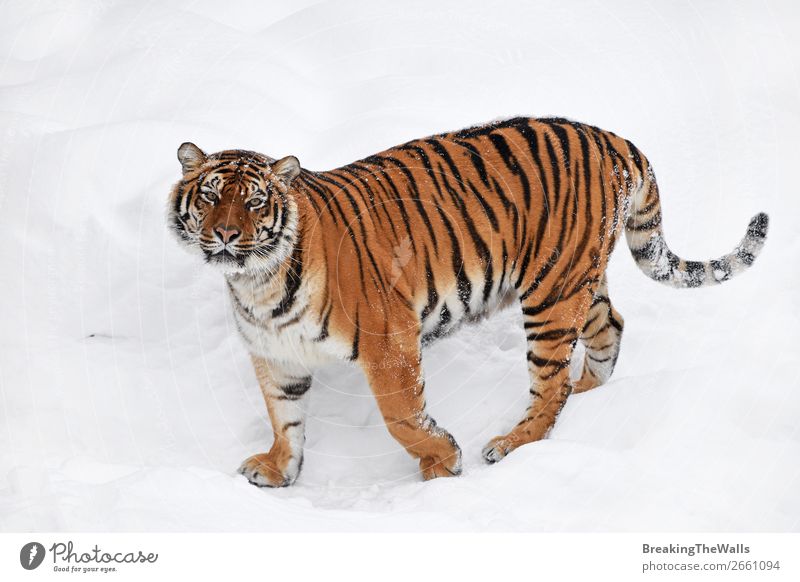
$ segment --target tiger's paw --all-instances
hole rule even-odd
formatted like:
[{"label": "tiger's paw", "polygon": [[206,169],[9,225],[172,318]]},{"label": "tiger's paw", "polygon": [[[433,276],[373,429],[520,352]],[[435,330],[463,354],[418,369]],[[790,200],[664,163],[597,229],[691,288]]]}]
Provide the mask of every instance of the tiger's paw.
[{"label": "tiger's paw", "polygon": [[515,447],[507,437],[495,437],[482,449],[482,456],[485,462],[489,464],[494,464],[501,460],[511,452]]},{"label": "tiger's paw", "polygon": [[462,471],[461,458],[461,449],[453,442],[454,448],[444,456],[440,457],[429,456],[420,458],[420,470],[425,481],[440,477],[451,477],[460,475]]},{"label": "tiger's paw", "polygon": [[246,477],[250,483],[259,487],[285,487],[293,484],[297,478],[303,461],[297,461],[291,457],[288,462],[278,463],[267,453],[252,456],[243,462],[237,471]]}]

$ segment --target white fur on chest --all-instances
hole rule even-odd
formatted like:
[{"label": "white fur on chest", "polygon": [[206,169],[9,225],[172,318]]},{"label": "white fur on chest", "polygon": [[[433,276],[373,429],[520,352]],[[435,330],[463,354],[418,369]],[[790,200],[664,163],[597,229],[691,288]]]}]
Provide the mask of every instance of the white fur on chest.
[{"label": "white fur on chest", "polygon": [[347,358],[351,348],[335,338],[329,336],[321,341],[322,325],[318,320],[318,314],[311,312],[308,290],[303,288],[298,290],[291,308],[278,316],[272,315],[281,297],[282,288],[274,290],[265,285],[231,281],[230,295],[234,314],[240,334],[250,352],[269,361],[286,364],[292,367],[310,370],[331,362]]}]

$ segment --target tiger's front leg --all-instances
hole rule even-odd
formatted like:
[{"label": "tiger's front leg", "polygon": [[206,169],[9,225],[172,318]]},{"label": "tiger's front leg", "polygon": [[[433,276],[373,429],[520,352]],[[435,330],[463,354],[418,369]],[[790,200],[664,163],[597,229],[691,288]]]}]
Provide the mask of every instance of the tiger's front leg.
[{"label": "tiger's front leg", "polygon": [[305,423],[308,394],[311,383],[311,376],[298,377],[289,374],[258,356],[251,355],[255,370],[267,407],[273,430],[273,443],[269,452],[253,455],[242,463],[239,470],[252,484],[263,487],[281,487],[293,484],[299,475],[303,460],[303,447],[305,440]]},{"label": "tiger's front leg", "polygon": [[455,476],[461,474],[461,451],[452,435],[437,425],[435,421],[425,410],[424,383],[422,372],[419,339],[411,334],[400,333],[389,337],[374,336],[366,342],[364,354],[359,358],[389,432],[411,455],[418,459],[423,479],[428,480],[438,477]]}]

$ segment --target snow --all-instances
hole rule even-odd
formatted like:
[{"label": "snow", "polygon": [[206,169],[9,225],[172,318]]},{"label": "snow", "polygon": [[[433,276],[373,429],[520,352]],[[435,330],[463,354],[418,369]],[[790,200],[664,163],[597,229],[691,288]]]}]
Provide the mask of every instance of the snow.
[{"label": "snow", "polygon": [[[798,328],[799,201],[796,182],[796,136],[800,127],[797,30],[800,11],[790,0],[692,3],[592,2],[286,2],[269,6],[254,0],[220,9],[217,2],[16,2],[4,3],[0,23],[0,218],[5,241],[0,248],[0,529],[5,531],[498,530],[553,531],[797,531],[800,516]],[[518,114],[567,116],[613,130],[642,148],[658,173],[667,242],[685,259],[709,259],[731,251],[756,211],[771,213],[771,230],[762,254],[748,273],[715,288],[675,291],[643,276],[621,243],[609,268],[610,297],[627,322],[618,365],[608,385],[570,398],[549,440],[520,448],[494,467],[482,464],[479,451],[490,438],[508,430],[524,412],[528,390],[523,330],[514,308],[442,341],[426,351],[427,396],[434,419],[453,433],[464,451],[464,476],[422,483],[415,463],[388,435],[360,371],[345,364],[324,370],[313,385],[304,469],[295,487],[278,490],[254,488],[234,472],[244,458],[269,449],[271,429],[247,354],[237,338],[222,277],[179,248],[165,226],[165,198],[180,172],[175,149],[188,140],[211,152],[237,146],[279,158],[292,153],[309,169],[332,168],[415,137]]]}]

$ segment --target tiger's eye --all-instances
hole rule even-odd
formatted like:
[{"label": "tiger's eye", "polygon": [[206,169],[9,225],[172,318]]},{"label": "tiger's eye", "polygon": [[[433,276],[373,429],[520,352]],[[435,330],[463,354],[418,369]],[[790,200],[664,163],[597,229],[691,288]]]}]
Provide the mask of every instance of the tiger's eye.
[{"label": "tiger's eye", "polygon": [[207,202],[211,204],[215,204],[219,199],[219,195],[214,191],[209,189],[201,190],[201,198]]},{"label": "tiger's eye", "polygon": [[257,197],[255,198],[251,198],[246,204],[247,209],[253,211],[251,210],[256,210],[261,208],[265,206],[266,202],[266,197]]}]

